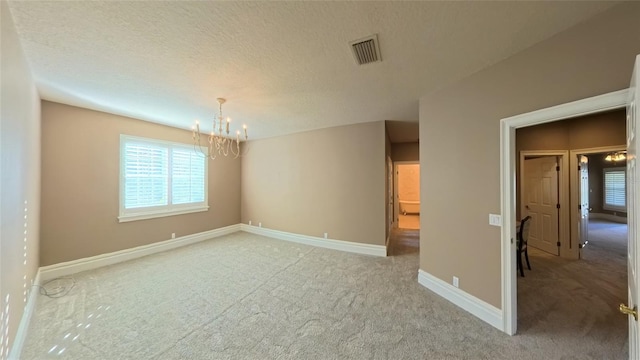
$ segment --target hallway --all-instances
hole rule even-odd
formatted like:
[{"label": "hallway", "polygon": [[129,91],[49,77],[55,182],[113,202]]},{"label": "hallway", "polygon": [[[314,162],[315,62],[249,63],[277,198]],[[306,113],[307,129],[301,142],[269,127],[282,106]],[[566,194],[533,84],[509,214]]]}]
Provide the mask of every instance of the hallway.
[{"label": "hallway", "polygon": [[408,229],[394,228],[391,232],[389,243],[388,252],[388,256],[396,256],[410,254],[419,252],[419,244],[420,230],[414,229]]}]

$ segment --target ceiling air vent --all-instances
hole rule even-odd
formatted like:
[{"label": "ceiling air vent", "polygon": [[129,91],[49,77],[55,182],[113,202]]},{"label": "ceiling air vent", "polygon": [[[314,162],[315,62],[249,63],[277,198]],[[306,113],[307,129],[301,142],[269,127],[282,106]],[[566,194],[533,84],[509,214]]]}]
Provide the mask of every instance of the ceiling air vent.
[{"label": "ceiling air vent", "polygon": [[381,57],[380,52],[378,41],[377,34],[376,34],[357,40],[350,42],[354,56],[356,61],[359,65],[363,65],[369,63],[377,62],[381,61]]}]

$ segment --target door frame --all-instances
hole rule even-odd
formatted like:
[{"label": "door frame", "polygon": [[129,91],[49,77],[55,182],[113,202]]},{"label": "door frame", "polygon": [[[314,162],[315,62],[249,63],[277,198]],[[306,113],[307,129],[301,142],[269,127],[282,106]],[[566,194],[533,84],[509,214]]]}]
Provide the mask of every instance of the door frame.
[{"label": "door frame", "polygon": [[517,154],[515,149],[516,129],[524,127],[582,116],[626,107],[628,99],[628,88],[618,91],[571,102],[531,112],[500,119],[500,176],[501,210],[503,225],[501,231],[502,310],[503,332],[513,336],[517,330],[517,283],[515,250],[516,224],[515,180],[516,170],[515,158]]},{"label": "door frame", "polygon": [[[387,211],[387,219],[386,219],[388,227],[386,237],[385,245],[388,249],[392,229],[396,227],[394,213],[394,188],[395,178],[394,173],[395,169],[392,158],[387,155],[386,158],[386,174],[387,188],[385,192],[385,211]],[[391,211],[389,211],[389,206],[391,204]]]},{"label": "door frame", "polygon": [[[555,156],[560,157],[558,164],[560,168],[558,192],[558,200],[560,204],[558,234],[558,240],[561,244],[559,251],[559,257],[569,257],[568,253],[569,245],[567,239],[570,239],[570,227],[568,226],[569,216],[569,191],[566,190],[569,189],[569,151],[563,150],[524,150],[520,152],[520,168],[519,170],[520,178],[519,190],[521,199],[522,198],[524,186],[523,178],[524,170],[524,162],[526,157],[537,156]],[[516,224],[520,220],[515,219]]]},{"label": "door frame", "polygon": [[393,161],[393,169],[394,191],[393,195],[394,199],[394,228],[398,228],[399,224],[399,208],[398,185],[398,165],[420,165],[420,161]]},{"label": "door frame", "polygon": [[580,202],[579,185],[580,180],[577,171],[578,165],[578,161],[577,157],[580,155],[586,155],[598,153],[611,152],[626,150],[626,145],[621,145],[589,148],[570,150],[570,169],[575,170],[570,172],[570,186],[571,198],[570,209],[574,210],[570,212],[571,230],[571,244],[574,245],[570,250],[571,258],[576,259],[580,259],[580,249],[578,245],[580,240],[578,237],[579,220],[579,216],[575,210],[578,208]]}]

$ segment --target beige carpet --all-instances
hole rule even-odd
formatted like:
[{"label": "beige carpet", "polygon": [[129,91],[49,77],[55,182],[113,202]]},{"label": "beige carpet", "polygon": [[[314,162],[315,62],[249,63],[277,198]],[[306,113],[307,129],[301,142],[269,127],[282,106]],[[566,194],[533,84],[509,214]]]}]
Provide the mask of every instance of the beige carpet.
[{"label": "beige carpet", "polygon": [[[417,283],[418,255],[417,251],[405,251],[403,255],[381,258],[357,255],[295,244],[244,233],[231,235],[168,252],[76,275],[77,284],[67,296],[55,300],[40,295],[23,353],[22,359],[66,358],[71,359],[582,359],[619,359],[624,355],[620,340],[606,330],[595,332],[594,327],[601,319],[589,319],[590,311],[584,310],[578,315],[582,320],[563,327],[535,327],[530,315],[521,335],[509,337],[425,289]],[[526,281],[536,281],[532,273],[541,271],[541,260],[533,259],[534,271],[527,273]],[[541,291],[539,297],[554,295]],[[582,298],[589,299],[592,295],[584,293]]]},{"label": "beige carpet", "polygon": [[627,240],[626,225],[597,220],[591,222],[589,229],[589,243],[583,250],[583,260],[565,260],[533,248],[530,251],[532,271],[527,270],[525,263],[525,278],[518,277],[518,297],[519,333],[525,336],[554,336],[558,338],[557,347],[581,348],[579,352],[566,354],[567,359],[628,359],[628,338],[627,317],[619,313],[618,308],[619,304],[627,301],[627,277],[626,258]]}]

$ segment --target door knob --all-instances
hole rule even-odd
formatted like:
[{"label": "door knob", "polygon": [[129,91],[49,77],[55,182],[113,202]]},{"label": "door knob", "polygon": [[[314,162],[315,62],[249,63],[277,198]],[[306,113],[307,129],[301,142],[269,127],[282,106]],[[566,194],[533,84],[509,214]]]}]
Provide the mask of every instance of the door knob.
[{"label": "door knob", "polygon": [[638,315],[637,306],[634,306],[632,310],[632,308],[630,308],[624,304],[620,304],[619,309],[620,312],[627,315],[633,315],[633,316],[636,321],[638,320]]}]

